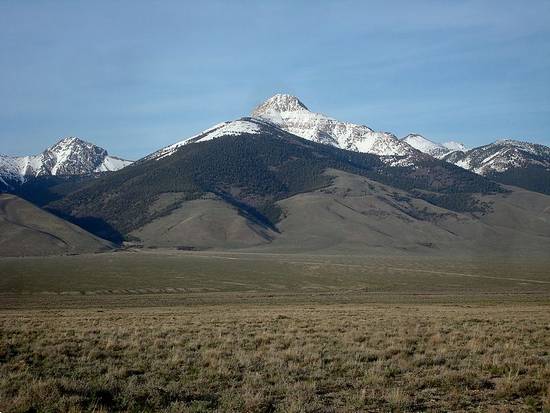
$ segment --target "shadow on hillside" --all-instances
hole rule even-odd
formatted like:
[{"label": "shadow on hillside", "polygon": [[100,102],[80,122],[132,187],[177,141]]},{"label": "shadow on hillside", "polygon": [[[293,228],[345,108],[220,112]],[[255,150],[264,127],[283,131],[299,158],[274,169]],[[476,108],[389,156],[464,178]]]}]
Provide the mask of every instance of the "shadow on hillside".
[{"label": "shadow on hillside", "polygon": [[124,236],[111,225],[102,219],[97,217],[74,217],[56,210],[45,208],[50,212],[61,218],[66,220],[99,237],[112,242],[118,245],[124,241]]}]

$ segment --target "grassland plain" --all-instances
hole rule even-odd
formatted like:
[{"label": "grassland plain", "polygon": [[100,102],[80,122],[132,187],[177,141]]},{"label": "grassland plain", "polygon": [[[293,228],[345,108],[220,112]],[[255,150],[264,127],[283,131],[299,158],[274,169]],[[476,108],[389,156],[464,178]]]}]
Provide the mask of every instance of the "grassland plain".
[{"label": "grassland plain", "polygon": [[170,251],[0,260],[0,412],[60,411],[281,412],[433,411],[520,412],[550,411],[550,276],[548,263],[523,261],[423,258],[263,255],[228,253],[185,253]]},{"label": "grassland plain", "polygon": [[288,411],[292,412],[343,411],[550,411],[550,318],[547,306],[533,305],[494,306],[390,305],[315,305],[263,306],[231,305],[98,311],[76,310],[3,312],[0,316],[1,334],[0,400],[2,411],[13,412],[38,411]]},{"label": "grassland plain", "polygon": [[327,293],[456,294],[476,295],[483,294],[550,294],[550,258],[543,260],[497,257],[440,257],[316,255],[224,252],[186,252],[171,250],[142,251],[46,257],[0,258],[0,293],[97,296],[108,294],[191,293],[260,293],[305,294]]}]

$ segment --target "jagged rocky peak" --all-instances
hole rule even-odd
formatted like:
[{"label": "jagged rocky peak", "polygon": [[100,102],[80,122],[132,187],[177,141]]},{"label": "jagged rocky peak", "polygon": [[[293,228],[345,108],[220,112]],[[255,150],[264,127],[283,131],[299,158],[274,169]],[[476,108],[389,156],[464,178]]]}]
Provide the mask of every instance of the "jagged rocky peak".
[{"label": "jagged rocky peak", "polygon": [[262,115],[268,112],[283,112],[306,111],[310,110],[296,97],[288,94],[276,94],[268,99],[257,107],[253,112],[251,116],[258,117],[262,117]]},{"label": "jagged rocky peak", "polygon": [[486,175],[494,173],[501,173],[511,169],[533,167],[550,168],[550,148],[543,145],[510,139],[499,139],[493,143],[468,150],[449,153],[443,159],[456,165],[482,175]]},{"label": "jagged rocky peak", "polygon": [[106,150],[98,146],[77,137],[66,137],[61,139],[55,144],[43,152],[44,154],[48,153],[55,154],[58,158],[58,160],[68,160],[68,158],[73,158],[76,162],[80,156],[90,156],[96,158],[103,158],[108,155]]},{"label": "jagged rocky peak", "polygon": [[56,143],[45,151],[52,151],[54,152],[66,150],[74,150],[78,148],[86,149],[97,150],[102,153],[107,153],[106,150],[95,145],[80,138],[71,136],[62,138]]},{"label": "jagged rocky peak", "polygon": [[42,153],[42,166],[37,172],[38,175],[76,175],[89,173],[96,170],[108,155],[106,150],[76,137],[65,137]]},{"label": "jagged rocky peak", "polygon": [[385,132],[377,132],[366,126],[338,120],[320,113],[310,111],[297,97],[287,94],[277,94],[267,100],[252,111],[252,117],[264,119],[288,132],[306,139],[344,149],[361,152],[372,153],[385,156],[402,156],[417,155],[418,151],[406,143],[399,140],[393,134]]},{"label": "jagged rocky peak", "polygon": [[0,156],[0,177],[5,181],[18,182],[23,183],[30,177],[54,175],[83,175],[96,172],[117,171],[133,162],[112,156],[104,149],[77,137],[65,137],[38,155],[14,157]]},{"label": "jagged rocky peak", "polygon": [[58,142],[51,147],[52,148],[57,146],[61,146],[75,144],[81,144],[86,145],[84,144],[92,145],[92,144],[78,137],[70,136],[69,137],[65,137],[61,138]]}]

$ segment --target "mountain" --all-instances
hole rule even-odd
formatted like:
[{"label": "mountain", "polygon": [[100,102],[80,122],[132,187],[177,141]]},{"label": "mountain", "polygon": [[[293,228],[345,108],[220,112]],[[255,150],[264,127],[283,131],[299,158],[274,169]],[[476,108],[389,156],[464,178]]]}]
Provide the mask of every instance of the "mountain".
[{"label": "mountain", "polygon": [[487,175],[494,172],[504,172],[510,169],[517,168],[523,168],[531,166],[536,166],[546,168],[550,168],[550,148],[542,145],[508,139],[502,139],[490,144],[482,146],[466,151],[458,151],[448,155],[444,159],[481,175]]},{"label": "mountain", "polygon": [[103,251],[112,248],[112,244],[93,235],[76,226],[53,215],[12,194],[0,194],[0,256],[26,256],[86,253]]},{"label": "mountain", "polygon": [[448,142],[444,143],[438,143],[428,139],[423,136],[419,134],[409,134],[401,140],[407,143],[416,149],[422,152],[430,155],[437,158],[442,158],[447,154],[453,151],[465,151],[466,149],[465,145],[461,143],[453,141]]},{"label": "mountain", "polygon": [[454,141],[450,141],[442,144],[442,146],[443,146],[451,151],[466,151],[467,149],[467,147],[462,143]]},{"label": "mountain", "polygon": [[538,192],[550,194],[550,148],[546,146],[509,139],[498,140],[493,143],[468,150],[463,144],[456,142],[449,142],[442,144],[437,143],[417,134],[409,134],[402,140],[422,152],[456,165],[501,183],[512,185]]},{"label": "mountain", "polygon": [[319,113],[312,112],[296,97],[285,94],[276,94],[258,106],[252,113],[252,117],[266,120],[293,134],[312,141],[331,145],[342,149],[388,156],[418,156],[418,151],[389,132],[377,132],[366,126],[346,122],[342,122]]},{"label": "mountain", "polygon": [[0,154],[0,190],[3,189],[10,188],[13,184],[21,182],[22,177],[20,172],[21,168],[19,158],[16,158],[3,155]]},{"label": "mountain", "polygon": [[546,146],[537,144],[508,139],[503,139],[487,145],[482,146],[466,151],[455,151],[443,156],[443,160],[503,183],[514,185],[535,191],[550,194],[550,148]]},{"label": "mountain", "polygon": [[45,176],[85,175],[97,172],[116,171],[130,164],[130,161],[109,155],[106,150],[83,140],[73,137],[68,137],[61,140],[38,155],[19,157],[11,157],[0,155],[0,183],[7,187],[22,183],[31,178]]},{"label": "mountain", "polygon": [[550,247],[550,220],[547,196],[500,186],[484,177],[428,156],[413,165],[392,166],[376,155],[344,150],[297,137],[270,122],[255,118],[244,118],[218,125],[171,149],[143,159],[124,169],[89,181],[82,187],[47,205],[47,209],[80,225],[97,235],[116,241],[124,240],[146,246],[178,247],[183,249],[226,248],[243,248],[266,251],[309,251],[448,254],[500,252],[515,248],[515,253],[536,254]]},{"label": "mountain", "polygon": [[450,152],[451,150],[442,144],[437,143],[430,140],[418,134],[410,134],[401,140],[414,148],[424,153],[426,153],[434,157],[439,158]]},{"label": "mountain", "polygon": [[[449,152],[438,159],[389,134],[375,132],[365,126],[344,123],[309,111],[301,101],[289,95],[276,95],[257,108],[252,116],[217,124],[190,138],[161,149],[117,171],[106,174],[80,175],[40,175],[21,186],[17,194],[93,234],[118,244],[124,242],[143,247],[168,247],[184,249],[246,249],[250,251],[320,252],[344,254],[356,253],[469,255],[480,254],[546,255],[550,247],[550,196],[496,183],[519,183],[517,177],[508,182],[505,173],[530,170],[538,177],[548,169],[545,150],[518,143],[499,143],[517,148],[504,154],[506,159],[516,159],[518,164],[497,174],[464,169],[459,160],[473,158],[474,150]],[[409,135],[406,139],[424,151],[461,149],[459,143],[437,144],[419,135]],[[548,180],[522,177],[543,187]],[[529,160],[519,162],[520,155]],[[531,188],[544,193],[538,186]]]}]

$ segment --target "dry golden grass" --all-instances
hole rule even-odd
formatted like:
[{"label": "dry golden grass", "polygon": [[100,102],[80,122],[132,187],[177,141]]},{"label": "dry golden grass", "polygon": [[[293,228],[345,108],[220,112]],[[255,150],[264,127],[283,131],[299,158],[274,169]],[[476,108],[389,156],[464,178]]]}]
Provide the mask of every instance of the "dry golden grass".
[{"label": "dry golden grass", "polygon": [[58,411],[157,411],[180,412],[218,411],[267,412],[447,411],[513,412],[520,411],[550,411],[550,307],[546,305],[445,306],[441,305],[337,305],[267,306],[235,304],[231,305],[113,310],[5,311],[0,314],[0,412]]}]

